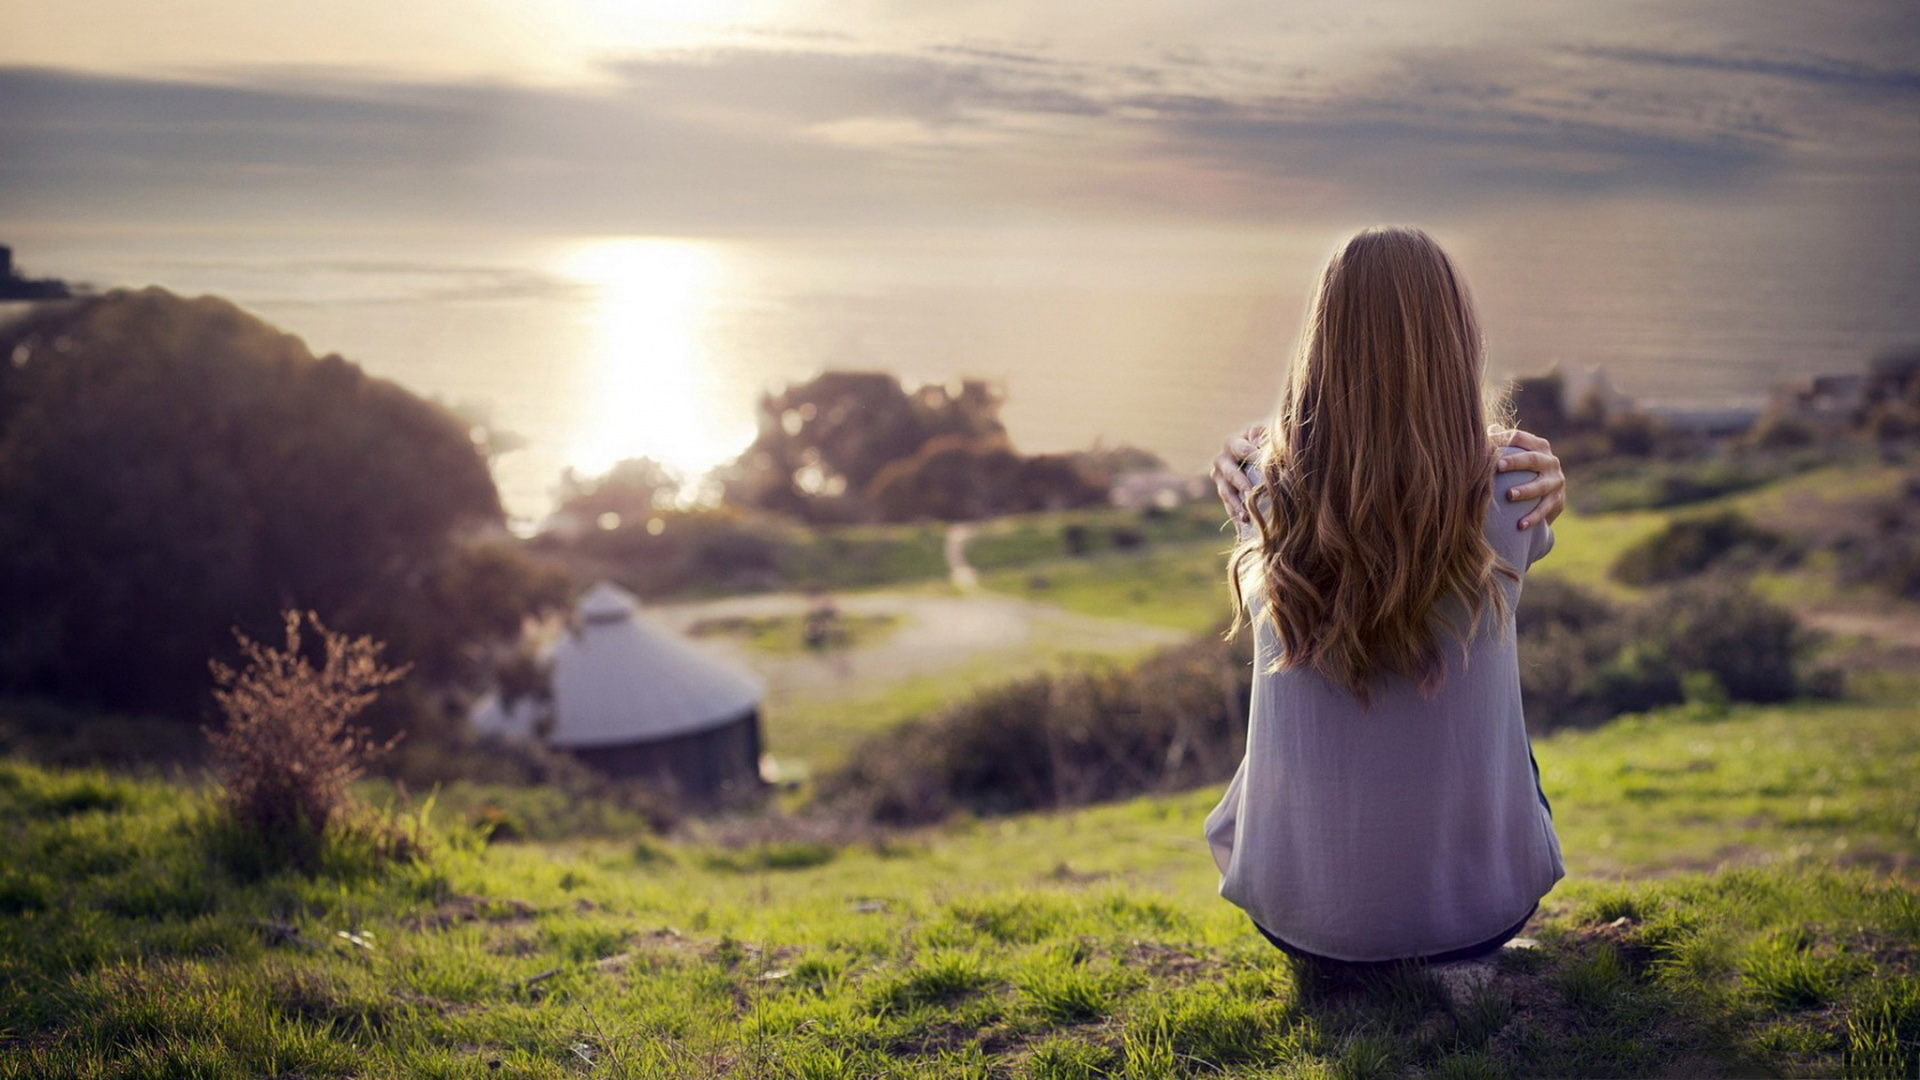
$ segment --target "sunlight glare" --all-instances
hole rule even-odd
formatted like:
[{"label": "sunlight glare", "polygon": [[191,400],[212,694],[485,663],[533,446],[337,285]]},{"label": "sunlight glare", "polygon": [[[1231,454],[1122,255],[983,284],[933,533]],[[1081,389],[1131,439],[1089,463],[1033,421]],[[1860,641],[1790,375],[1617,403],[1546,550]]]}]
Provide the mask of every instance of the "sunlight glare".
[{"label": "sunlight glare", "polygon": [[575,7],[595,43],[603,47],[614,45],[628,49],[660,49],[695,46],[724,35],[740,23],[778,16],[782,3],[771,0],[647,0],[638,4],[629,0],[576,0]]},{"label": "sunlight glare", "polygon": [[707,333],[715,293],[726,277],[724,260],[712,244],[649,238],[626,238],[583,243],[565,259],[565,272],[596,289],[592,353],[566,461],[583,475],[601,475],[621,459],[648,456],[690,479],[737,455],[753,434],[751,424],[729,423],[710,379]]}]

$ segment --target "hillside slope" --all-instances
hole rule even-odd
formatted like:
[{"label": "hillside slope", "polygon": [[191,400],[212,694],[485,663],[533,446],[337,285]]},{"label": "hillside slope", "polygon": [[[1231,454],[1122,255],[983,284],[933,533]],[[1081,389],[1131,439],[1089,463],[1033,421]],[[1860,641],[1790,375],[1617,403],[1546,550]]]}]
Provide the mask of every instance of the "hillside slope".
[{"label": "hillside slope", "polygon": [[459,828],[435,832],[427,859],[378,870],[343,850],[320,876],[239,877],[209,853],[203,796],[163,784],[0,766],[0,1076],[1215,1076],[1913,1074],[1920,1052],[1920,714],[1904,684],[1878,702],[1667,713],[1540,741],[1537,749],[1572,868],[1531,931],[1541,947],[1513,954],[1487,987],[1455,999],[1414,971],[1339,987],[1305,980],[1219,899],[1198,826],[1217,791],[828,844],[775,839],[735,846],[660,841],[486,846]]}]

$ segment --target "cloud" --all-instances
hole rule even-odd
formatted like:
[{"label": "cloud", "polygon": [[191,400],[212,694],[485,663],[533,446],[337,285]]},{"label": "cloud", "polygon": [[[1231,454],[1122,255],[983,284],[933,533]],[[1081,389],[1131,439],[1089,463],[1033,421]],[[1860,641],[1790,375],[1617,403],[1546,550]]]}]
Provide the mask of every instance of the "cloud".
[{"label": "cloud", "polygon": [[160,212],[211,218],[253,215],[419,219],[563,229],[699,232],[986,220],[1010,214],[1237,219],[1348,206],[1468,207],[1527,194],[1560,199],[1634,188],[1700,192],[1765,178],[1841,138],[1874,139],[1879,150],[1914,156],[1916,72],[1803,52],[1698,52],[1604,45],[1420,47],[1356,69],[1283,63],[1245,50],[1176,49],[1153,62],[1097,63],[1052,56],[1043,49],[965,42],[918,49],[874,49],[840,38],[783,33],[753,47],[627,57],[606,64],[610,87],[576,88],[473,82],[406,83],[348,70],[236,71],[219,81],[173,81],[0,67],[0,216]]},{"label": "cloud", "polygon": [[1637,47],[1584,46],[1567,50],[1576,55],[1635,64],[1701,71],[1735,73],[1793,80],[1825,85],[1920,94],[1920,69],[1879,66],[1843,58],[1805,52],[1781,56],[1694,53]]}]

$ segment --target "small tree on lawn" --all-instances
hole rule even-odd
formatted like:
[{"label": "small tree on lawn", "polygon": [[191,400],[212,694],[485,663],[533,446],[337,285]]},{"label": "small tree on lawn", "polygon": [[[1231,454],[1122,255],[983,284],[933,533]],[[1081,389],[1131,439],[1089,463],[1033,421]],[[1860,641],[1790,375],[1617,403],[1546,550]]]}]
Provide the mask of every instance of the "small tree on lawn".
[{"label": "small tree on lawn", "polygon": [[[234,824],[268,844],[270,851],[295,862],[305,862],[348,797],[347,787],[369,760],[391,748],[393,741],[377,744],[351,721],[377,697],[380,689],[402,678],[407,668],[385,668],[378,659],[384,646],[368,637],[351,638],[327,628],[314,613],[284,612],[285,640],[280,648],[262,644],[235,631],[245,663],[238,669],[213,661],[214,696],[226,720],[223,730],[208,730],[215,770],[224,785],[226,806]],[[323,661],[317,668],[302,652],[303,621],[318,638]]]}]

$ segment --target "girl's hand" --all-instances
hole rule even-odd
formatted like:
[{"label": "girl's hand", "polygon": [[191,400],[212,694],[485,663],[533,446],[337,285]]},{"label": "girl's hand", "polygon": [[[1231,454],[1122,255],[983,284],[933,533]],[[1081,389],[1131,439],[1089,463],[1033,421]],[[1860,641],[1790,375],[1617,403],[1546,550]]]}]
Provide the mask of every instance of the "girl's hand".
[{"label": "girl's hand", "polygon": [[1502,456],[1496,464],[1496,470],[1501,472],[1519,470],[1537,472],[1537,478],[1510,489],[1507,496],[1510,501],[1522,501],[1539,498],[1541,503],[1518,523],[1523,530],[1543,521],[1551,524],[1566,507],[1566,480],[1559,458],[1553,454],[1548,440],[1517,429],[1506,433],[1506,445],[1521,448],[1522,453]]},{"label": "girl's hand", "polygon": [[1244,465],[1258,453],[1258,444],[1265,434],[1265,424],[1254,424],[1242,433],[1227,440],[1220,455],[1215,458],[1210,467],[1210,475],[1214,482],[1219,496],[1236,527],[1243,527],[1250,524],[1245,500],[1254,483],[1244,473]]}]

